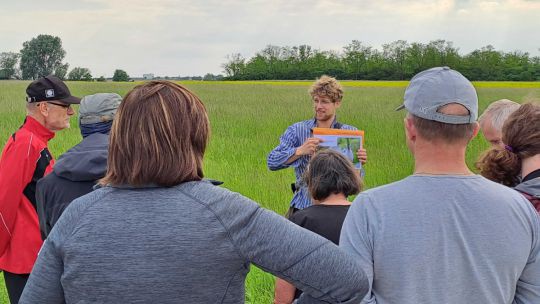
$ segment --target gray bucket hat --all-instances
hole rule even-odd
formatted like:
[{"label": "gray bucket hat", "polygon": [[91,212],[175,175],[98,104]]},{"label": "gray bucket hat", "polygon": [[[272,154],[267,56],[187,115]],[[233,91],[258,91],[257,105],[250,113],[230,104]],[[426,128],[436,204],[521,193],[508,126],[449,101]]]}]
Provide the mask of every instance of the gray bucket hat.
[{"label": "gray bucket hat", "polygon": [[101,122],[105,122],[113,120],[117,110],[122,100],[121,96],[115,93],[98,93],[93,95],[89,95],[82,98],[79,109],[79,124],[93,124]]},{"label": "gray bucket hat", "polygon": [[[395,110],[407,109],[409,113],[422,118],[449,124],[466,124],[476,122],[478,115],[478,99],[476,91],[471,82],[458,72],[447,67],[436,67],[421,72],[415,75],[411,80],[405,92],[404,99],[404,103]],[[469,115],[464,116],[444,114],[438,111],[442,106],[454,103],[462,105],[469,111]]]}]

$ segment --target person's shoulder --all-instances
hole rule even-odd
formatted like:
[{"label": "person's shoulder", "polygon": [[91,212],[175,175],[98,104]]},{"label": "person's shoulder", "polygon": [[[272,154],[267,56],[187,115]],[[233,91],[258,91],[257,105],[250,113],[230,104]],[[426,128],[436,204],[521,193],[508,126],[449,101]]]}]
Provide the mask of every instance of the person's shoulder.
[{"label": "person's shoulder", "polygon": [[17,145],[26,145],[31,144],[34,136],[34,134],[28,130],[24,128],[20,128],[11,134],[9,139],[8,141],[12,146]]},{"label": "person's shoulder", "polygon": [[84,142],[86,138],[87,145],[99,149],[103,148],[108,149],[110,136],[109,134],[95,133],[93,133],[88,136],[80,142]]},{"label": "person's shoulder", "polygon": [[180,193],[190,199],[198,202],[206,206],[215,210],[222,210],[224,206],[228,206],[233,209],[236,209],[237,207],[258,206],[256,203],[240,194],[220,186],[217,186],[209,180],[202,180],[200,181],[195,181],[183,183],[175,187]]},{"label": "person's shoulder", "polygon": [[312,219],[316,220],[321,219],[326,219],[340,213],[347,213],[348,209],[349,209],[350,205],[313,205],[303,209],[295,212],[291,218],[291,222],[292,221],[296,223],[306,221],[304,220]]},{"label": "person's shoulder", "polygon": [[78,224],[82,222],[81,219],[90,213],[86,212],[92,208],[99,208],[99,201],[101,200],[110,193],[115,191],[115,189],[110,187],[103,187],[95,190],[74,200],[68,205],[55,225],[55,229],[51,233],[51,237],[56,229],[60,231],[54,233],[63,236],[61,238],[68,237]]},{"label": "person's shoulder", "polygon": [[95,190],[76,199],[69,205],[74,207],[72,208],[82,210],[90,206],[94,206],[96,202],[100,201],[102,199],[109,194],[115,191],[116,189],[112,187],[104,186],[106,187],[100,187]]},{"label": "person's shoulder", "polygon": [[289,128],[303,128],[307,127],[310,128],[314,127],[315,123],[314,124],[314,119],[306,119],[308,120],[299,121],[295,123],[291,124]]},{"label": "person's shoulder", "polygon": [[[250,222],[255,218],[264,213],[264,209],[259,206],[256,202],[240,194],[219,186],[213,185],[210,181],[195,181],[183,183],[174,187],[179,192],[179,198],[186,205],[198,205],[207,215],[212,217],[219,221],[228,232],[232,233],[238,233]],[[265,221],[274,221],[266,217]]]},{"label": "person's shoulder", "polygon": [[392,194],[400,196],[404,193],[413,193],[422,194],[422,192],[414,191],[422,189],[427,190],[436,188],[445,185],[446,189],[462,189],[462,191],[469,191],[481,195],[485,194],[488,195],[498,193],[495,195],[508,195],[515,198],[519,198],[519,194],[511,188],[502,185],[489,180],[479,175],[434,175],[414,174],[395,182],[365,191],[365,193],[375,194]]},{"label": "person's shoulder", "polygon": [[341,129],[346,130],[358,130],[358,128],[354,126],[346,124],[342,124]]},{"label": "person's shoulder", "polygon": [[517,191],[511,188],[495,182],[483,177],[484,176],[476,175],[477,179],[475,179],[475,186],[478,190],[482,191],[487,194],[498,196],[506,196],[510,197],[514,199],[520,200],[524,197]]},{"label": "person's shoulder", "polygon": [[414,185],[411,184],[410,176],[401,180],[391,183],[366,190],[359,193],[351,205],[351,209],[355,212],[361,211],[369,213],[378,213],[387,208],[392,208],[391,206],[396,203],[401,199],[406,196],[406,194],[414,189]]},{"label": "person's shoulder", "polygon": [[294,214],[290,217],[290,221],[300,225],[315,212],[319,209],[318,205],[312,205],[308,207],[297,211],[293,213]]},{"label": "person's shoulder", "polygon": [[319,222],[327,222],[328,218],[332,217],[333,213],[329,212],[328,206],[322,205],[312,205],[308,207],[297,211],[288,219],[292,222],[299,226],[304,227],[309,226],[311,222],[311,224]]},{"label": "person's shoulder", "polygon": [[410,187],[411,182],[410,177],[412,176],[408,176],[403,179],[387,184],[372,188],[361,192],[359,195],[372,196],[374,196],[386,193],[392,193],[400,189]]},{"label": "person's shoulder", "polygon": [[61,178],[56,175],[54,171],[49,174],[46,175],[37,181],[36,190],[37,191],[38,191],[51,187],[55,186],[57,183]]},{"label": "person's shoulder", "polygon": [[204,180],[186,182],[174,187],[181,192],[189,195],[195,198],[198,198],[204,200],[207,198],[210,198],[218,196],[227,195],[230,191],[224,188],[213,185],[212,181],[203,179]]},{"label": "person's shoulder", "polygon": [[[490,208],[499,210],[499,212],[520,218],[522,222],[528,222],[533,226],[540,230],[540,219],[536,206],[519,191],[491,181],[482,177],[483,181],[482,189],[483,191],[482,196],[486,198],[490,203]],[[536,234],[540,234],[540,231],[536,230]]]},{"label": "person's shoulder", "polygon": [[41,151],[46,145],[41,142],[41,140],[31,132],[24,128],[20,128],[20,129],[10,135],[10,136],[4,147],[4,153],[9,153],[18,155],[18,157],[24,158],[30,156],[34,156],[40,153]]},{"label": "person's shoulder", "polygon": [[478,188],[482,190],[484,195],[488,196],[494,200],[499,201],[504,204],[507,204],[511,206],[520,206],[525,209],[529,209],[531,205],[529,200],[523,195],[518,191],[514,189],[492,181],[480,176]]}]

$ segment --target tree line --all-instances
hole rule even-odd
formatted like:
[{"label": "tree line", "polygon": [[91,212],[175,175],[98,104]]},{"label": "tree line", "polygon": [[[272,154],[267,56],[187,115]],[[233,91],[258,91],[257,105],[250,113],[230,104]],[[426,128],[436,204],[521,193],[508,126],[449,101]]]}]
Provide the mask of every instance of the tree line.
[{"label": "tree line", "polygon": [[470,80],[499,81],[540,81],[540,58],[521,51],[505,52],[496,50],[493,46],[489,45],[463,55],[459,53],[459,48],[455,47],[452,42],[444,40],[435,40],[426,44],[417,42],[409,43],[403,40],[399,40],[383,45],[381,51],[357,40],[353,40],[340,51],[324,51],[315,49],[308,45],[285,47],[269,45],[250,58],[244,58],[241,54],[237,53],[227,56],[227,62],[222,65],[227,80],[263,80],[267,79],[286,80],[293,80],[314,79],[324,74],[331,75],[339,79],[362,80],[407,80],[422,70],[437,66],[448,66],[459,71]]},{"label": "tree line", "polygon": [[[84,67],[74,67],[68,74],[69,64],[63,62],[66,53],[62,46],[62,40],[58,37],[47,35],[40,35],[23,43],[23,47],[19,53],[11,52],[4,52],[0,53],[0,79],[22,79],[31,80],[50,75],[54,75],[63,80],[67,79],[74,81],[106,81],[104,75],[94,79],[89,69]],[[113,81],[128,81],[130,78],[126,71],[118,69],[114,71]]]},{"label": "tree line", "polygon": [[[500,51],[489,45],[462,55],[452,42],[444,40],[435,40],[426,44],[399,40],[383,45],[381,50],[371,47],[358,40],[354,40],[339,51],[327,51],[315,49],[308,45],[284,46],[269,45],[250,58],[245,58],[238,53],[227,56],[227,62],[222,65],[226,76],[207,74],[199,79],[204,80],[264,80],[268,79],[285,80],[296,80],[313,79],[325,74],[331,75],[340,79],[363,80],[407,80],[420,71],[437,66],[448,66],[459,71],[471,80],[540,81],[540,56],[532,56],[526,52],[518,51],[506,52]],[[68,74],[69,64],[63,62],[66,53],[59,37],[48,35],[40,35],[24,43],[20,52],[0,52],[0,79],[33,79],[52,74],[62,79],[90,81],[106,81],[103,76],[94,79],[89,69],[84,67],[74,67]],[[131,78],[124,70],[116,69],[112,81],[127,81]]]}]

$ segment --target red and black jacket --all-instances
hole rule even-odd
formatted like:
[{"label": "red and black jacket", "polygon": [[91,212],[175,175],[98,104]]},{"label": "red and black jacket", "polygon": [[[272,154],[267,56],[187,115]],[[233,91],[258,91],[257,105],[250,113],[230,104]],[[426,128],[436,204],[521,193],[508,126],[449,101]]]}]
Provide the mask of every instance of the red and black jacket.
[{"label": "red and black jacket", "polygon": [[2,153],[0,160],[0,269],[13,273],[20,274],[30,273],[42,244],[36,208],[35,189],[38,180],[52,171],[54,160],[47,147],[47,142],[54,137],[54,133],[46,128],[30,116],[27,116],[23,126],[10,137]]}]

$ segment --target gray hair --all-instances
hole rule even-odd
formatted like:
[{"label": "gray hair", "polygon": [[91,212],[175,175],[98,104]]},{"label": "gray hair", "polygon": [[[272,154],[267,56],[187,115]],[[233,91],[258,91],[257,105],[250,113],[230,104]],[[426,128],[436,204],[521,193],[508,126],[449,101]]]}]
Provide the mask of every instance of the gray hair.
[{"label": "gray hair", "polygon": [[494,102],[489,105],[478,119],[479,123],[482,124],[488,117],[491,121],[492,127],[498,131],[501,131],[504,123],[510,115],[520,107],[520,104],[510,100],[506,99],[502,99]]},{"label": "gray hair", "polygon": [[27,115],[34,115],[37,111],[39,102],[30,102],[32,103],[27,102],[26,105],[26,111]]}]

